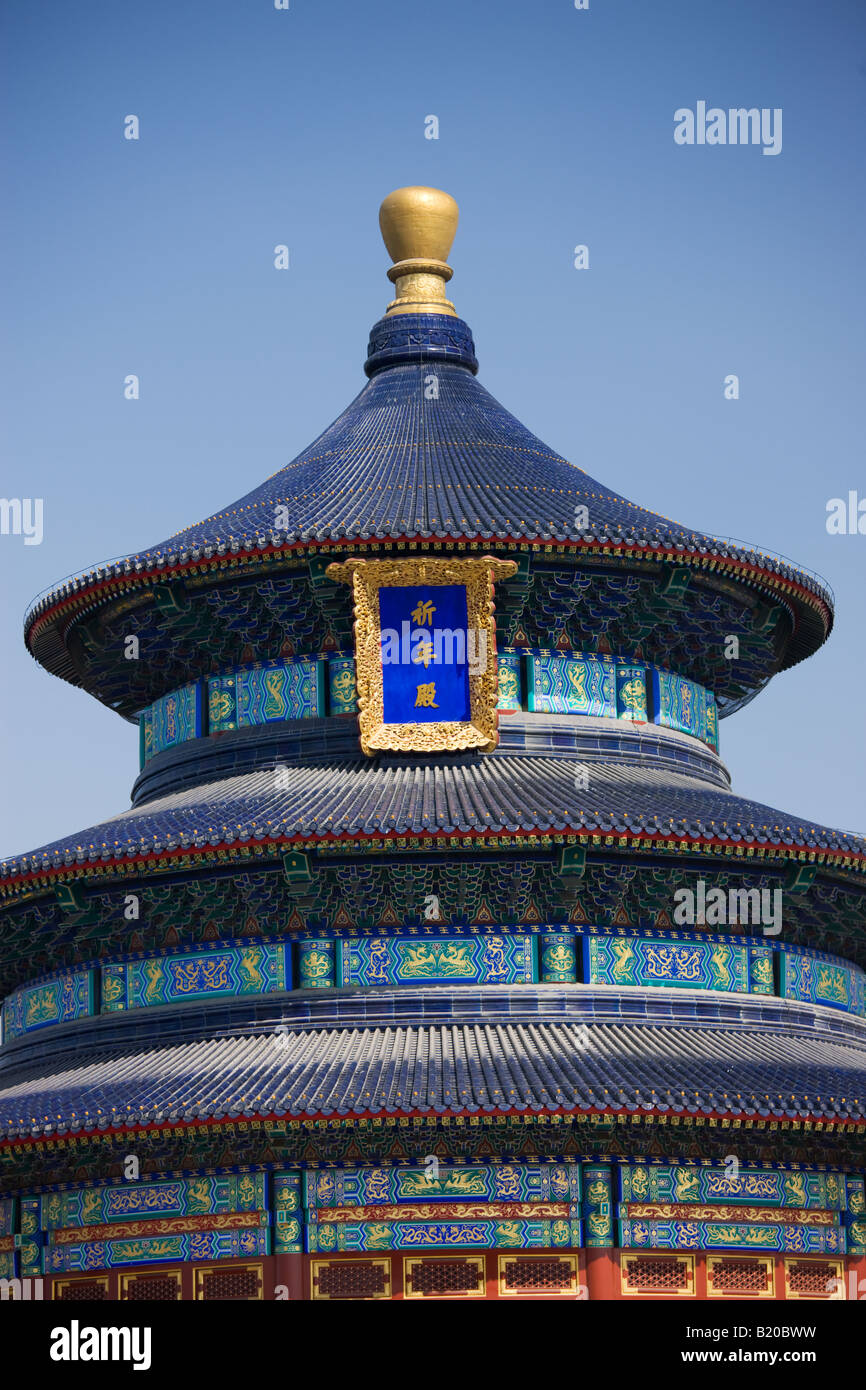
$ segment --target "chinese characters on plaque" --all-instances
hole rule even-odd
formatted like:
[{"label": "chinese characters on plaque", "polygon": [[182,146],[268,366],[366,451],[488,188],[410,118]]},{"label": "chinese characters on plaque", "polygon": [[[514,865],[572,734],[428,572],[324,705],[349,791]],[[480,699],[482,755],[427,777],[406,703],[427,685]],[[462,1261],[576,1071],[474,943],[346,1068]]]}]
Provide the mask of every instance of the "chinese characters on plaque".
[{"label": "chinese characters on plaque", "polygon": [[471,716],[469,680],[469,643],[467,598],[465,585],[434,586],[395,586],[380,589],[379,596],[384,724],[445,721],[468,721]]},{"label": "chinese characters on plaque", "polygon": [[378,560],[351,559],[328,566],[329,578],[352,584],[355,610],[355,649],[361,749],[371,755],[380,750],[431,752],[474,748],[488,752],[497,742],[498,675],[492,582],[509,577],[516,569],[515,562],[486,556],[452,559],[436,557]]}]

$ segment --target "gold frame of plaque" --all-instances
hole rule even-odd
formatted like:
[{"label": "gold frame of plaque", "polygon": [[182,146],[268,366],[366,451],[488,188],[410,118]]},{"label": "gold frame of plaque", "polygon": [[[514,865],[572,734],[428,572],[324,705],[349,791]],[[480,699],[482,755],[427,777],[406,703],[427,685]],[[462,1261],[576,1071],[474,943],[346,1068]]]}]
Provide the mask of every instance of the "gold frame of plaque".
[{"label": "gold frame of plaque", "polygon": [[[385,751],[429,753],[476,749],[490,752],[498,742],[498,671],[493,596],[493,581],[511,576],[517,569],[516,562],[487,555],[482,557],[419,557],[373,560],[355,557],[328,565],[326,573],[331,579],[353,585],[356,679],[362,752],[369,756]],[[469,720],[386,724],[384,720],[384,693],[379,592],[384,587],[465,585],[467,602],[467,629],[484,635],[486,661],[479,672],[469,671],[470,716]]]}]

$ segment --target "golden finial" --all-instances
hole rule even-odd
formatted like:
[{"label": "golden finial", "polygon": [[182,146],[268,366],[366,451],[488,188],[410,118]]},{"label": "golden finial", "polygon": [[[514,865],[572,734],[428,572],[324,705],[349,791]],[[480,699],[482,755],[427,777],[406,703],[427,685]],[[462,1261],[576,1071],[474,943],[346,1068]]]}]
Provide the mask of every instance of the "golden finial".
[{"label": "golden finial", "polygon": [[388,277],[396,287],[397,297],[387,306],[386,315],[405,313],[433,313],[456,316],[453,304],[446,298],[444,288],[453,273],[446,261],[456,232],[459,212],[456,201],[444,191],[422,186],[409,186],[394,191],[386,197],[380,207],[379,220],[383,239],[394,264],[388,270]]}]

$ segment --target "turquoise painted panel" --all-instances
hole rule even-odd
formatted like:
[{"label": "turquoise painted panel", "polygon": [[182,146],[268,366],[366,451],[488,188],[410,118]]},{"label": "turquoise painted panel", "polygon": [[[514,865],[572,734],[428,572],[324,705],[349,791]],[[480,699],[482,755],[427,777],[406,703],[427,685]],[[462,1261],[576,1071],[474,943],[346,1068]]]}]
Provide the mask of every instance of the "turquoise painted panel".
[{"label": "turquoise painted panel", "polygon": [[523,659],[521,653],[506,650],[497,653],[498,670],[498,698],[497,709],[504,711],[517,711],[522,709],[522,667]]},{"label": "turquoise painted panel", "polygon": [[175,1217],[261,1211],[266,1208],[267,1181],[264,1173],[211,1175],[114,1186],[90,1187],[44,1195],[40,1200],[39,1225],[45,1231],[133,1220],[152,1220]]},{"label": "turquoise painted panel", "polygon": [[336,942],[338,984],[360,986],[414,984],[420,982],[511,984],[537,981],[536,940],[532,935],[481,935],[466,937],[449,936],[416,938],[382,937]]},{"label": "turquoise painted panel", "polygon": [[17,1199],[13,1197],[0,1199],[0,1238],[12,1235],[15,1230]]},{"label": "turquoise painted panel", "polygon": [[274,1253],[303,1253],[302,1190],[302,1174],[296,1170],[273,1173],[274,1233]]},{"label": "turquoise painted panel", "polygon": [[540,963],[541,979],[543,983],[574,983],[577,978],[577,950],[575,937],[569,934],[554,933],[542,935],[540,946]]},{"label": "turquoise painted panel", "polygon": [[667,671],[653,668],[651,673],[653,698],[654,722],[692,735],[707,743],[714,749],[718,749],[718,718],[714,694],[691,681]]},{"label": "turquoise painted panel", "polygon": [[846,1231],[841,1226],[816,1226],[693,1221],[644,1221],[626,1219],[618,1222],[620,1247],[631,1249],[705,1250],[734,1249],[809,1254],[829,1253],[846,1254]]},{"label": "turquoise painted panel", "polygon": [[267,1255],[271,1253],[271,1229],[267,1226],[231,1231],[211,1231],[98,1241],[46,1247],[43,1253],[43,1273],[53,1274],[130,1266],[195,1260],[204,1261]]},{"label": "turquoise painted panel", "polygon": [[209,731],[215,733],[271,722],[325,715],[325,663],[317,659],[298,658],[271,661],[236,669],[208,680]]},{"label": "turquoise painted panel", "polygon": [[263,994],[292,989],[290,947],[283,943],[250,942],[242,945],[228,946],[109,964],[102,967],[102,1013],[224,996]]},{"label": "turquoise painted panel", "polygon": [[334,716],[358,713],[358,708],[354,657],[341,654],[333,654],[328,657],[327,663],[329,694],[329,713]]},{"label": "turquoise painted panel", "polygon": [[618,717],[644,723],[648,718],[647,701],[646,668],[642,666],[627,665],[616,663],[616,696]]},{"label": "turquoise painted panel", "polygon": [[866,1191],[863,1178],[849,1176],[846,1181],[847,1195],[847,1208],[845,1219],[848,1238],[848,1253],[854,1255],[866,1255]]},{"label": "turquoise painted panel", "polygon": [[143,725],[143,738],[142,755],[145,762],[163,750],[202,736],[202,691],[200,683],[196,682],[183,687],[160,698],[142,715]]},{"label": "turquoise painted panel", "polygon": [[40,1229],[40,1220],[39,1216],[40,1198],[22,1198],[20,1202],[20,1223],[22,1239],[19,1251],[19,1272],[22,1277],[38,1277],[42,1271],[42,1248],[44,1237]]},{"label": "turquoise painted panel", "polygon": [[335,943],[334,939],[300,940],[297,949],[298,971],[298,988],[304,989],[334,987],[336,978]]},{"label": "turquoise painted panel", "polygon": [[312,1223],[306,1230],[308,1251],[318,1253],[388,1250],[482,1250],[491,1248],[510,1249],[541,1249],[555,1247],[577,1248],[581,1246],[581,1222],[576,1220],[547,1220],[505,1219],[445,1222],[412,1222]]},{"label": "turquoise painted panel", "polygon": [[324,715],[324,665],[317,660],[297,659],[290,661],[266,663],[260,667],[238,670],[237,675],[237,716],[238,728],[275,721]]},{"label": "turquoise painted panel", "polygon": [[845,1179],[846,1193],[846,1208],[849,1213],[860,1218],[866,1218],[866,1182],[863,1177],[849,1176]]},{"label": "turquoise painted panel", "polygon": [[576,1164],[540,1165],[503,1164],[499,1165],[447,1166],[443,1163],[435,1170],[425,1167],[355,1169],[339,1169],[304,1172],[304,1204],[307,1209],[427,1202],[580,1202],[582,1189],[580,1166]]},{"label": "turquoise painted panel", "polygon": [[857,967],[846,962],[816,953],[801,952],[789,946],[780,955],[780,992],[782,997],[831,1007],[861,1015],[866,1014],[866,974]]},{"label": "turquoise painted panel", "polygon": [[614,1242],[614,1212],[612,1171],[610,1165],[587,1165],[583,1172],[584,1199],[583,1206],[583,1218],[586,1246],[594,1248],[612,1246]]},{"label": "turquoise painted panel", "polygon": [[866,1255],[866,1221],[862,1218],[849,1218],[846,1225],[847,1241],[847,1252],[852,1255]]},{"label": "turquoise painted panel", "polygon": [[803,1209],[842,1210],[846,1200],[845,1179],[840,1173],[772,1170],[741,1167],[735,1177],[719,1167],[621,1164],[619,1168],[619,1198],[620,1202],[745,1204],[772,1207],[790,1206]]},{"label": "turquoise painted panel", "polygon": [[749,970],[750,992],[754,994],[765,995],[773,995],[775,991],[774,968],[773,962],[775,953],[771,946],[757,946],[749,944]]},{"label": "turquoise painted panel", "polygon": [[550,652],[531,653],[527,658],[527,699],[529,711],[538,712],[579,714],[617,718],[616,667],[614,663],[590,657]]},{"label": "turquoise painted panel", "polygon": [[672,987],[749,993],[749,947],[710,941],[677,940],[630,935],[592,936],[583,937],[584,977],[586,983]]},{"label": "turquoise painted panel", "polygon": [[94,1013],[94,973],[91,969],[63,974],[43,983],[21,988],[4,1001],[2,1010],[3,1036],[7,1040],[36,1029],[74,1020]]},{"label": "turquoise painted panel", "polygon": [[236,672],[232,672],[208,679],[208,728],[209,734],[231,731],[237,728],[237,693]]}]

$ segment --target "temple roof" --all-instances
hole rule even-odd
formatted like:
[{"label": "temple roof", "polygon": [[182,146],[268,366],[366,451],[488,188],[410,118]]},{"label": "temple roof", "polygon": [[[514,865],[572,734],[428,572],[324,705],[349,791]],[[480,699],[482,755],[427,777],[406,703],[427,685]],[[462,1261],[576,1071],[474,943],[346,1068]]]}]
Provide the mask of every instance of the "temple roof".
[{"label": "temple roof", "polygon": [[[833,1011],[795,1006],[785,1009],[785,1028],[762,1018],[762,1007],[749,1000],[735,1026],[695,1022],[699,996],[680,997],[661,1021],[570,1022],[479,1021],[430,1025],[313,1029],[206,1039],[165,1047],[118,1050],[105,1047],[98,1058],[54,1072],[48,1066],[0,1089],[0,1137],[19,1138],[159,1123],[274,1116],[311,1117],[588,1111],[828,1120],[862,1124],[866,1116],[866,1026],[852,1020],[839,1033],[816,1031],[816,1017]],[[610,990],[617,998],[646,992]],[[428,990],[428,997],[457,992]]]},{"label": "temple roof", "polygon": [[[148,860],[182,851],[211,856],[220,849],[275,842],[320,844],[383,837],[430,836],[506,837],[564,832],[618,836],[623,846],[642,851],[674,838],[686,846],[724,854],[734,846],[766,851],[772,859],[806,848],[823,862],[846,859],[860,867],[866,865],[866,840],[742,798],[698,772],[614,759],[587,764],[574,758],[503,753],[449,757],[340,758],[298,766],[281,766],[278,779],[272,767],[223,778],[144,802],[97,826],[0,863],[0,880],[84,866],[103,868],[112,864],[131,874],[148,869]],[[590,766],[589,790],[584,789],[586,767]]]},{"label": "temple roof", "polygon": [[422,246],[392,268],[399,295],[372,330],[366,367],[370,382],[327,430],[286,466],[238,500],[155,546],[94,568],[50,590],[33,605],[25,621],[26,639],[34,656],[50,670],[75,684],[88,682],[70,642],[77,622],[137,593],[183,580],[219,584],[229,572],[267,574],[297,556],[354,552],[391,546],[517,548],[569,555],[573,563],[612,556],[637,567],[655,564],[697,569],[711,589],[735,590],[787,608],[792,628],[769,674],[803,659],[821,645],[832,625],[832,595],[822,581],[775,555],[749,549],[680,524],[628,500],[549,447],[505,409],[476,380],[477,363],[471,333],[441,292],[426,303],[417,299],[417,282],[429,296],[431,281],[450,279],[451,269]]}]

